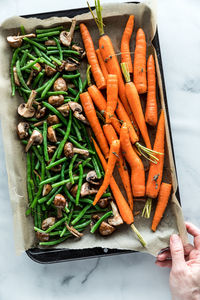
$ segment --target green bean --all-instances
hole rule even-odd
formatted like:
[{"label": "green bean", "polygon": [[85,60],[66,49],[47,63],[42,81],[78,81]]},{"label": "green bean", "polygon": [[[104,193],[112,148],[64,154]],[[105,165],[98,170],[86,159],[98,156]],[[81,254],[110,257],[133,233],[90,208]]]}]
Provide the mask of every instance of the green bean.
[{"label": "green bean", "polygon": [[[56,193],[57,195],[58,188],[52,188],[52,189],[49,193],[49,194],[39,199],[38,198],[38,203],[41,203],[39,204],[46,202],[53,196],[55,196]],[[42,185],[41,185],[42,187],[44,186]]]},{"label": "green bean", "polygon": [[40,205],[37,205],[36,208],[37,213],[38,227],[41,228],[41,222],[42,224],[41,219],[41,209]]},{"label": "green bean", "polygon": [[[78,141],[82,141],[83,140],[80,132],[78,128],[75,123],[74,121],[72,124],[72,125],[76,133],[76,134]],[[76,118],[73,118],[73,122],[75,119]]]},{"label": "green bean", "polygon": [[39,170],[40,166],[40,161],[38,160],[35,166],[35,170]]},{"label": "green bean", "polygon": [[76,195],[76,198],[75,201],[77,207],[79,205],[79,201],[81,190],[81,188],[83,180],[83,167],[81,163],[79,166],[79,176],[78,187]]},{"label": "green bean", "polygon": [[50,57],[51,59],[52,60],[59,65],[62,65],[62,62],[58,59],[55,57],[51,55]]},{"label": "green bean", "polygon": [[63,187],[59,187],[61,188],[58,188],[56,192],[51,196],[47,202],[48,207],[53,201],[57,193],[58,195],[62,190]]},{"label": "green bean", "polygon": [[59,27],[49,28],[44,28],[40,29],[42,28],[36,29],[36,33],[39,34],[46,33],[54,31],[62,30],[63,28],[63,26],[57,26]]},{"label": "green bean", "polygon": [[63,60],[63,56],[62,49],[60,43],[57,38],[53,37],[55,38],[53,38],[56,43],[59,53],[59,57],[61,61]]},{"label": "green bean", "polygon": [[54,182],[59,179],[61,175],[59,174],[57,175],[56,175],[50,178],[46,179],[45,180],[40,182],[40,185],[44,185],[45,184]]},{"label": "green bean", "polygon": [[83,83],[82,90],[84,91],[86,89],[87,83],[87,78],[86,78]]},{"label": "green bean", "polygon": [[[52,186],[54,189],[54,187],[58,187],[66,184],[70,182],[70,179],[66,179],[64,180],[63,180],[59,182],[54,183]],[[79,176],[74,176],[74,181],[75,181],[79,180]],[[88,174],[83,174],[83,178],[85,178],[87,175]]]},{"label": "green bean", "polygon": [[66,132],[62,141],[61,140],[59,147],[58,145],[58,149],[57,158],[59,159],[61,155],[65,144],[69,136],[71,128],[72,120],[72,114],[71,109],[69,113],[69,118],[67,126]]},{"label": "green bean", "polygon": [[[47,121],[44,121],[43,126],[43,141],[44,155],[45,161],[47,161],[48,163],[49,159],[48,151],[47,146]],[[46,168],[47,170],[47,167]]]},{"label": "green bean", "polygon": [[[47,46],[47,50],[58,50],[58,47],[56,46]],[[55,39],[55,38],[54,37],[54,39]],[[62,51],[62,48],[61,49]]]},{"label": "green bean", "polygon": [[[38,226],[38,222],[37,215],[36,211],[33,212],[34,220],[34,226],[38,227],[36,226]],[[31,213],[31,209],[29,209],[30,211]]]},{"label": "green bean", "polygon": [[60,95],[68,95],[68,93],[64,91],[54,91],[52,92],[53,91],[49,92],[48,91],[47,96]]},{"label": "green bean", "polygon": [[43,56],[41,55],[41,51],[35,46],[33,46],[33,49],[36,55],[37,53],[38,57],[39,57]]},{"label": "green bean", "polygon": [[46,87],[49,83],[50,80],[49,80],[46,82],[40,87],[35,90],[37,93],[41,93]]},{"label": "green bean", "polygon": [[84,221],[84,223],[76,225],[74,228],[77,229],[83,229],[89,225],[91,221],[92,220],[87,220],[89,221]]},{"label": "green bean", "polygon": [[33,82],[32,88],[34,89],[37,85],[39,81],[43,76],[44,78],[45,73],[45,70],[42,70],[42,71],[38,73],[38,74],[35,78]]},{"label": "green bean", "polygon": [[[68,55],[73,55],[80,56],[80,53],[76,51],[72,50],[62,50],[62,53],[67,55],[70,56]],[[59,50],[49,50],[48,52],[47,50],[47,55],[58,54],[59,54]]]},{"label": "green bean", "polygon": [[79,154],[75,154],[71,160],[69,167],[69,175],[70,181],[73,185],[74,183],[73,170],[73,166],[76,159],[78,155]]},{"label": "green bean", "polygon": [[27,152],[27,188],[29,203],[32,203],[33,199],[32,191],[30,183],[31,177],[31,157],[30,152]]},{"label": "green bean", "polygon": [[90,204],[86,206],[83,208],[83,209],[71,223],[73,225],[75,225],[84,215],[91,206]]},{"label": "green bean", "polygon": [[48,228],[45,232],[45,233],[49,233],[50,232],[56,228],[60,225],[64,223],[67,219],[69,217],[66,216],[64,217],[60,220],[58,221],[53,225]]},{"label": "green bean", "polygon": [[63,242],[64,241],[73,234],[71,234],[71,233],[59,239],[52,241],[44,242],[40,242],[39,245],[42,246],[53,246]]},{"label": "green bean", "polygon": [[16,69],[19,80],[21,84],[25,89],[30,90],[26,83],[25,82],[21,72],[20,66],[20,62],[19,59],[16,63]]},{"label": "green bean", "polygon": [[73,138],[70,136],[69,137],[69,141],[73,143],[75,146],[81,149],[86,150],[90,153],[93,154],[95,154],[95,152],[91,150],[86,148],[86,147],[83,146],[79,143]]},{"label": "green bean", "polygon": [[88,198],[80,198],[80,202],[82,203],[86,203],[92,205],[93,204],[93,200],[92,200]]},{"label": "green bean", "polygon": [[108,212],[101,217],[94,225],[90,231],[92,233],[94,233],[98,228],[103,221],[112,215],[114,214],[112,213],[114,212],[110,211]]},{"label": "green bean", "polygon": [[40,162],[42,165],[43,159],[43,158],[40,154],[37,148],[35,147],[37,146],[32,146],[32,149]]},{"label": "green bean", "polygon": [[72,78],[72,81],[76,88],[79,89],[79,85],[77,80],[75,79],[77,78]]},{"label": "green bean", "polygon": [[73,89],[69,87],[68,88],[68,93],[69,91],[72,95],[76,96],[78,92]]},{"label": "green bean", "polygon": [[29,50],[27,49],[26,49],[23,54],[20,62],[20,66],[23,67],[25,63],[27,56]]},{"label": "green bean", "polygon": [[83,91],[83,84],[80,76],[78,79],[78,81],[79,93],[82,93]]},{"label": "green bean", "polygon": [[105,198],[110,197],[113,195],[109,192],[105,193],[104,193],[101,198]]},{"label": "green bean", "polygon": [[59,160],[49,164],[46,168],[47,170],[51,169],[51,168],[56,166],[66,161],[68,159],[66,157],[59,159]]},{"label": "green bean", "polygon": [[[36,57],[30,53],[28,51],[27,55],[28,57],[34,60],[36,60],[38,58]],[[23,53],[25,53],[25,50],[22,50]]]},{"label": "green bean", "polygon": [[64,185],[63,189],[67,197],[71,202],[75,203],[75,199],[70,193],[67,189],[66,185]]},{"label": "green bean", "polygon": [[80,97],[80,92],[78,92],[74,100],[74,102],[78,102],[78,101]]},{"label": "green bean", "polygon": [[49,170],[46,169],[45,172],[48,178],[51,178],[51,174],[50,174]]},{"label": "green bean", "polygon": [[57,149],[55,151],[51,160],[51,163],[53,163],[56,159],[58,151],[58,146]]},{"label": "green bean", "polygon": [[[32,62],[29,62],[28,64],[21,68],[21,72],[22,71],[26,69],[34,67],[34,65],[41,59],[39,58],[38,58]],[[38,69],[36,66],[35,68],[38,70]]]},{"label": "green bean", "polygon": [[57,124],[55,124],[51,126],[54,130],[55,129],[62,127],[64,125],[61,123]]},{"label": "green bean", "polygon": [[62,78],[63,77],[65,79],[71,79],[75,78],[80,77],[80,73],[76,73],[78,74],[63,74]]},{"label": "green bean", "polygon": [[61,74],[58,72],[53,76],[52,80],[51,78],[48,84],[43,91],[41,95],[41,98],[43,98],[47,95],[46,94],[54,83],[59,76]]},{"label": "green bean", "polygon": [[42,45],[37,42],[34,41],[26,37],[25,37],[22,39],[33,45],[42,50],[46,52],[46,48]]},{"label": "green bean", "polygon": [[32,40],[39,42],[48,41],[48,37],[45,37],[41,38],[33,38]]},{"label": "green bean", "polygon": [[20,26],[21,35],[25,35],[26,34],[25,29],[23,25]]},{"label": "green bean", "polygon": [[65,226],[60,234],[60,237],[64,237],[62,236],[66,233],[67,229],[66,226]]},{"label": "green bean", "polygon": [[50,32],[47,32],[39,34],[37,34],[37,38],[49,37],[52,36],[59,35],[60,33],[60,31],[54,31]]}]

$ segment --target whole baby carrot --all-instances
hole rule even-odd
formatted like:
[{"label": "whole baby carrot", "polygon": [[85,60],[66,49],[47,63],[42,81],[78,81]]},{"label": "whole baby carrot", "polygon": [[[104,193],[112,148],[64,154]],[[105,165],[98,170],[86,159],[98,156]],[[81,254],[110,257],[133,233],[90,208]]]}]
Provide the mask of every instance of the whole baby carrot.
[{"label": "whole baby carrot", "polygon": [[133,72],[133,70],[131,57],[130,50],[130,41],[133,30],[134,24],[134,15],[130,15],[128,20],[124,31],[122,36],[121,43],[121,62],[124,63],[124,62],[127,63],[128,69],[130,74],[131,73]]}]

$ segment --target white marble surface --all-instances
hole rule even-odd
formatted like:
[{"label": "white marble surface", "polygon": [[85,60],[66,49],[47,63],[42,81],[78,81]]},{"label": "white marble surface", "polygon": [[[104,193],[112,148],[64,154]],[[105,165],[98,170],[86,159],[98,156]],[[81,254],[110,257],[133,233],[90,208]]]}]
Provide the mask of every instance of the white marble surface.
[{"label": "white marble surface", "polygon": [[[139,254],[131,254],[112,257],[50,265],[40,265],[33,262],[24,254],[19,257],[15,256],[11,208],[9,200],[7,179],[1,135],[0,133],[0,234],[0,300],[47,299],[90,299],[113,299],[118,300],[122,299],[133,300],[160,299],[164,300],[171,299],[168,284],[169,270],[157,268],[154,263],[155,259],[149,255]],[[200,176],[200,157],[199,153],[200,143],[200,121],[199,117],[200,105],[200,37],[199,33],[200,23],[199,13],[200,9],[200,0],[158,0],[158,23],[164,71],[170,112],[174,145],[183,210],[185,218],[200,226],[199,212]],[[18,0],[0,0],[0,22],[9,16],[49,11],[60,10],[85,6],[85,0],[72,0],[47,1],[36,0],[32,1]],[[121,2],[114,0],[108,2]],[[109,1],[103,0],[104,4]]]}]

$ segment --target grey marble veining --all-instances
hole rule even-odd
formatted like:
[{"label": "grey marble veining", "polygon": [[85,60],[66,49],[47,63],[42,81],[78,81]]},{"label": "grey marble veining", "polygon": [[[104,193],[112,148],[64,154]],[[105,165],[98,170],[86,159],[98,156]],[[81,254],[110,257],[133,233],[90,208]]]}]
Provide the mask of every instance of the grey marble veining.
[{"label": "grey marble veining", "polygon": [[[101,299],[118,300],[125,299],[130,300],[161,299],[166,300],[170,299],[168,284],[169,269],[159,269],[154,263],[155,259],[149,255],[137,253],[103,258],[49,265],[40,265],[33,262],[24,254],[19,257],[15,255],[11,206],[10,206],[2,140],[0,131],[0,236],[0,300],[9,300],[40,299],[44,300],[59,299]],[[200,179],[200,157],[199,153],[200,143],[200,121],[199,117],[200,105],[200,37],[199,33],[200,23],[199,15],[200,5],[199,0],[158,0],[158,24],[165,79],[172,130],[176,162],[183,209],[185,219],[191,221],[200,227],[199,211]],[[39,12],[59,10],[85,6],[85,0],[65,1],[67,0],[51,1],[0,0],[0,22],[10,16],[27,14]],[[102,2],[121,2],[116,0],[110,1],[103,0]]]}]

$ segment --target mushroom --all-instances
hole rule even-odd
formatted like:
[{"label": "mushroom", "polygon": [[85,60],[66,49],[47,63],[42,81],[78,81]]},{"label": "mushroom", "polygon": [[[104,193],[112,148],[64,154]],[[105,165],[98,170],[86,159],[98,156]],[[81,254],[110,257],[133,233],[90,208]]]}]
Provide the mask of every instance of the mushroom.
[{"label": "mushroom", "polygon": [[32,145],[37,145],[42,144],[43,141],[43,137],[41,133],[37,130],[33,130],[33,131],[26,146],[25,151],[25,152],[29,152],[28,151]]},{"label": "mushroom", "polygon": [[77,70],[80,64],[79,61],[76,60],[72,58],[68,58],[66,61],[65,67],[65,71],[73,71]]},{"label": "mushroom", "polygon": [[34,90],[32,90],[27,103],[23,103],[19,105],[18,110],[18,114],[23,117],[25,118],[29,118],[33,117],[35,113],[35,109],[32,105],[35,98],[37,94],[38,93]]},{"label": "mushroom", "polygon": [[20,139],[24,139],[28,137],[28,133],[29,125],[27,122],[20,122],[17,127],[17,133]]},{"label": "mushroom", "polygon": [[100,235],[105,236],[111,235],[115,230],[115,227],[114,227],[106,222],[104,220],[99,227],[99,231]]},{"label": "mushroom", "polygon": [[22,45],[23,39],[24,37],[33,38],[31,37],[36,37],[36,35],[32,33],[30,34],[29,34],[18,36],[8,36],[7,39],[8,42],[11,47],[16,48],[20,47]]},{"label": "mushroom", "polygon": [[102,208],[106,208],[108,205],[110,199],[113,199],[111,197],[108,197],[104,198],[100,198],[98,202],[98,206]]},{"label": "mushroom", "polygon": [[76,20],[74,19],[73,18],[72,22],[69,32],[65,31],[62,31],[60,34],[60,41],[64,46],[69,47],[71,44],[73,37],[75,29],[76,24]]},{"label": "mushroom", "polygon": [[64,155],[67,157],[71,158],[73,157],[75,153],[83,155],[86,157],[90,156],[89,155],[89,151],[87,150],[77,148],[73,147],[73,144],[69,142],[67,142],[64,147]]},{"label": "mushroom", "polygon": [[95,194],[97,193],[99,189],[96,189],[90,186],[91,185],[87,182],[86,181],[83,185],[82,183],[80,195],[82,197]]},{"label": "mushroom", "polygon": [[48,233],[36,232],[36,236],[39,241],[44,242],[48,241],[49,239],[49,234]]},{"label": "mushroom", "polygon": [[83,236],[83,234],[78,231],[72,226],[69,226],[66,222],[66,227],[68,230],[69,231],[73,234],[71,235],[75,235],[74,236],[79,238]]},{"label": "mushroom", "polygon": [[52,95],[54,96],[50,96],[48,99],[48,102],[53,106],[57,107],[63,104],[64,102],[64,96],[62,95]]},{"label": "mushroom", "polygon": [[48,150],[49,157],[52,157],[56,149],[56,146],[52,145],[54,146],[49,146],[48,144],[47,148],[47,152]]},{"label": "mushroom", "polygon": [[58,123],[60,123],[59,118],[55,115],[49,115],[49,118],[48,116],[47,121],[48,125],[60,124]]},{"label": "mushroom", "polygon": [[39,104],[37,108],[37,110],[35,116],[37,119],[43,118],[45,115],[46,111],[46,107],[43,107]]},{"label": "mushroom", "polygon": [[50,142],[56,143],[57,141],[57,139],[55,131],[52,126],[49,126],[47,130],[47,137]]},{"label": "mushroom", "polygon": [[45,71],[46,75],[50,77],[54,75],[56,73],[56,69],[55,69],[50,66],[46,64],[45,65]]},{"label": "mushroom", "polygon": [[86,177],[86,181],[94,185],[99,185],[100,183],[100,181],[97,177],[97,175],[95,171],[93,170],[88,172]]},{"label": "mushroom", "polygon": [[66,185],[67,190],[71,190],[69,189],[71,188],[73,184],[70,182],[69,181]]},{"label": "mushroom", "polygon": [[51,168],[51,171],[56,172],[60,172],[62,168],[62,165],[60,164],[58,165],[57,165]]},{"label": "mushroom", "polygon": [[54,199],[54,205],[57,209],[57,217],[60,218],[62,217],[62,211],[65,207],[67,203],[66,199],[65,198],[62,194],[57,194]]},{"label": "mushroom", "polygon": [[118,226],[124,223],[123,222],[123,221],[118,211],[117,207],[113,201],[111,201],[110,204],[112,208],[113,215],[114,216],[108,219],[108,223],[113,226]]},{"label": "mushroom", "polygon": [[55,217],[50,217],[46,218],[44,221],[43,219],[42,226],[42,230],[46,230],[47,229],[51,226],[54,225],[56,220]]},{"label": "mushroom", "polygon": [[[35,63],[34,66],[35,68],[36,66],[37,70],[35,69],[31,69],[31,72],[27,81],[27,85],[29,86],[30,85],[32,80],[34,76],[38,74],[42,69],[41,65],[39,63]],[[33,62],[33,60],[30,60],[30,62]]]},{"label": "mushroom", "polygon": [[43,197],[49,194],[52,189],[52,186],[49,184],[44,184],[42,194]]},{"label": "mushroom", "polygon": [[45,46],[56,46],[56,42],[53,40],[49,40],[45,41]]},{"label": "mushroom", "polygon": [[61,65],[57,65],[56,70],[57,68],[57,71],[61,72],[65,69],[66,61],[62,60],[61,62],[63,63]]},{"label": "mushroom", "polygon": [[15,66],[13,67],[14,81],[17,86],[20,86],[19,77],[18,79],[17,70]]},{"label": "mushroom", "polygon": [[68,104],[73,112],[74,117],[86,124],[88,125],[88,121],[86,119],[82,114],[82,106],[78,103],[71,101],[69,102],[68,103]]},{"label": "mushroom", "polygon": [[61,77],[59,77],[54,83],[53,87],[54,91],[67,91],[68,88],[65,80]]},{"label": "mushroom", "polygon": [[69,114],[70,108],[68,104],[69,103],[66,103],[62,105],[57,108],[58,111],[65,117],[67,117]]},{"label": "mushroom", "polygon": [[82,60],[85,56],[86,54],[86,53],[83,48],[75,44],[73,45],[72,46],[72,50],[74,50],[78,52],[80,55]]},{"label": "mushroom", "polygon": [[76,197],[77,189],[78,189],[78,185],[76,184],[77,185],[73,185],[70,190],[70,192],[74,198]]}]

